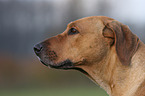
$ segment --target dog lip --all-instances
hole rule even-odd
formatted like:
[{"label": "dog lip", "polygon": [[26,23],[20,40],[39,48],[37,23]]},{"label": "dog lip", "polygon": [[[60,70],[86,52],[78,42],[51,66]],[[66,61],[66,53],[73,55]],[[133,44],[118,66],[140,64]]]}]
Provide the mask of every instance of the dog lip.
[{"label": "dog lip", "polygon": [[59,63],[50,62],[49,60],[49,63],[47,63],[43,61],[40,59],[41,63],[45,65],[46,66],[51,67],[49,68],[62,69],[70,69],[77,68],[79,66],[83,65],[83,63],[87,60],[84,59],[81,61],[75,63],[74,64],[71,60],[67,59],[66,60]]},{"label": "dog lip", "polygon": [[42,64],[44,64],[45,66],[49,66],[41,60],[40,60]]},{"label": "dog lip", "polygon": [[52,66],[52,64],[48,64],[48,66],[52,67],[50,68],[61,69],[72,69],[74,67],[72,61],[71,61],[68,59],[64,61],[57,64],[53,64]]}]

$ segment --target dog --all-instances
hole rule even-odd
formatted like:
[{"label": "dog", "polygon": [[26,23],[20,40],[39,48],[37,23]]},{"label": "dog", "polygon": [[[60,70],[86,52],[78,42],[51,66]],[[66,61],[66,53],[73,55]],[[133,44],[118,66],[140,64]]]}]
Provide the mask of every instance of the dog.
[{"label": "dog", "polygon": [[50,38],[34,46],[34,50],[36,54],[40,59],[43,64],[52,68],[61,69],[75,69],[80,71],[102,87],[110,96],[145,96],[145,45],[136,35],[132,33],[128,26],[125,25],[114,19],[104,16],[92,16],[90,17],[86,17],[75,21],[68,24],[66,30],[62,33],[56,36]]}]

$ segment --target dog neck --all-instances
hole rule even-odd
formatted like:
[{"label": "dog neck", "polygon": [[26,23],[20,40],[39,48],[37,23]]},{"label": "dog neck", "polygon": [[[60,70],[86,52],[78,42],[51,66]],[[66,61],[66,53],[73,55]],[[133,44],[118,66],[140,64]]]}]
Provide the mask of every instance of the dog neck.
[{"label": "dog neck", "polygon": [[[102,62],[95,64],[95,63],[90,66],[83,66],[82,70],[83,69],[88,73],[90,78],[95,82],[101,86],[110,96],[136,96],[134,95],[137,90],[140,86],[143,81],[144,83],[145,77],[143,67],[142,70],[140,66],[138,66],[139,62],[137,61],[132,61],[132,66],[125,66],[121,64],[117,56],[117,54],[114,54],[115,48],[109,53],[111,55],[106,55],[109,57],[104,57],[104,61],[103,59]],[[140,95],[135,95],[138,96]],[[135,58],[137,58],[136,56]]]}]

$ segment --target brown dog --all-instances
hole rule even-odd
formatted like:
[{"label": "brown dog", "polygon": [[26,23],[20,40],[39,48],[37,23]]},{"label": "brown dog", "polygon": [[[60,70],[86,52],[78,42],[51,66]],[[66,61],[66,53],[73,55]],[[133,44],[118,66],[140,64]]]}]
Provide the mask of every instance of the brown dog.
[{"label": "brown dog", "polygon": [[36,54],[40,59],[42,63],[52,68],[63,69],[76,69],[82,72],[86,75],[92,79],[97,83],[103,88],[105,89],[110,96],[145,96],[145,44],[139,40],[137,36],[133,34],[127,26],[111,18],[103,16],[91,16],[93,17],[88,17],[72,22],[68,24],[67,28],[63,33],[56,36],[48,39],[41,43],[35,45],[34,50]]}]

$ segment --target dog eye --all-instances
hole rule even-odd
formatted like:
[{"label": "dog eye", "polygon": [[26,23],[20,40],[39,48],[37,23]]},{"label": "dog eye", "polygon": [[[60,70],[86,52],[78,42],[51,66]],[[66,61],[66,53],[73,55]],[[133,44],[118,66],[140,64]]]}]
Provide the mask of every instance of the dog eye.
[{"label": "dog eye", "polygon": [[72,28],[68,31],[68,35],[73,35],[79,33],[79,31],[77,29],[73,28]]}]

